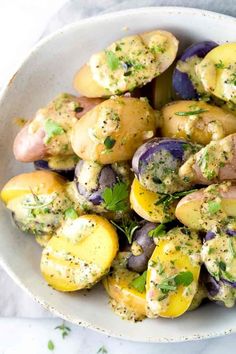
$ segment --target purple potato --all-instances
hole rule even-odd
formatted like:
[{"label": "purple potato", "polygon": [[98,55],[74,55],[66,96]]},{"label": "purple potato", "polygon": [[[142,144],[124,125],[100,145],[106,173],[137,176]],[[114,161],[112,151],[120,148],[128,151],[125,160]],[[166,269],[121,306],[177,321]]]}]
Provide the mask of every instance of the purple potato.
[{"label": "purple potato", "polygon": [[214,238],[216,235],[214,232],[210,231],[209,230],[205,236],[205,241],[208,241]]},{"label": "purple potato", "polygon": [[[199,98],[199,93],[191,80],[189,73],[183,72],[176,68],[173,74],[173,80],[172,78],[173,87],[177,94],[183,99],[195,99]],[[177,65],[180,61],[185,62],[193,57],[204,58],[208,52],[214,48],[219,45],[212,41],[205,41],[196,43],[187,48],[181,56]]]},{"label": "purple potato", "polygon": [[146,222],[143,226],[135,231],[133,239],[133,243],[135,241],[142,248],[142,252],[140,255],[136,256],[132,254],[129,258],[128,260],[127,267],[131,270],[139,273],[143,272],[147,269],[147,265],[150,258],[155,248],[155,244],[152,237],[151,237],[147,234],[157,226],[156,224],[150,222]]},{"label": "purple potato", "polygon": [[34,162],[34,166],[36,170],[49,170],[53,172],[55,172],[59,174],[67,179],[71,181],[73,181],[75,172],[75,166],[69,167],[71,168],[59,169],[51,168],[48,163],[48,161],[44,160],[38,160]]},{"label": "purple potato", "polygon": [[[94,162],[91,162],[80,160],[77,165],[75,171],[75,180],[79,194],[84,197],[94,205],[100,205],[103,201],[102,194],[105,188],[112,188],[117,182],[122,181],[122,176],[116,172],[113,165],[100,165]],[[82,174],[87,168],[90,172],[94,171],[94,173],[88,174],[88,178],[86,182],[81,183],[80,178]]]},{"label": "purple potato", "polygon": [[188,181],[183,181],[178,175],[179,168],[191,155],[199,150],[202,146],[178,139],[164,138],[154,138],[141,146],[140,146],[133,156],[132,165],[133,170],[140,183],[146,188],[151,191],[159,193],[172,193],[184,190],[189,187]]}]

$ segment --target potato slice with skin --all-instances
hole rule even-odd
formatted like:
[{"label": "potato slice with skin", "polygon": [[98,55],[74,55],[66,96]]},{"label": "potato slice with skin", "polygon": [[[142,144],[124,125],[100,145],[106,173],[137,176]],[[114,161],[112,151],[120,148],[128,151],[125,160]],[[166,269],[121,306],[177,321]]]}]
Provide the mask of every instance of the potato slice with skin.
[{"label": "potato slice with skin", "polygon": [[151,258],[149,261],[147,274],[146,287],[147,316],[152,318],[160,316],[169,318],[178,317],[188,310],[191,304],[197,289],[198,280],[200,272],[200,258],[201,242],[196,232],[188,230],[184,228],[174,228],[167,233],[166,236],[158,239],[157,245]]},{"label": "potato slice with skin", "polygon": [[153,31],[138,35],[134,35],[123,38],[113,43],[102,52],[92,55],[88,63],[81,68],[76,75],[74,81],[74,86],[76,90],[88,97],[98,97],[109,96],[115,94],[120,94],[128,91],[132,91],[135,87],[139,87],[144,85],[167,69],[175,59],[178,47],[178,41],[172,34],[166,31]]},{"label": "potato slice with skin", "polygon": [[[235,115],[219,107],[214,106],[201,101],[175,101],[177,102],[172,102],[164,106],[161,111],[162,122],[161,123],[161,132],[162,136],[166,136],[174,138],[181,138],[204,145],[208,144],[212,140],[218,140],[232,133],[236,132],[236,122]],[[184,115],[192,112],[192,115]],[[200,112],[199,115],[195,113]]]},{"label": "potato slice with skin", "polygon": [[103,217],[96,215],[85,215],[73,220],[67,220],[57,232],[57,234],[50,239],[43,251],[41,261],[41,271],[46,281],[55,289],[61,291],[73,291],[91,287],[96,283],[108,272],[112,262],[118,250],[118,236],[113,226]]},{"label": "potato slice with skin", "polygon": [[132,209],[140,216],[146,220],[151,222],[164,223],[175,219],[174,212],[176,203],[172,203],[166,210],[162,204],[156,205],[155,204],[158,200],[162,198],[163,196],[153,192],[149,191],[143,187],[140,183],[136,177],[131,185],[130,201]]},{"label": "potato slice with skin", "polygon": [[205,189],[201,189],[186,196],[180,200],[176,208],[175,214],[178,220],[189,228],[197,230],[204,230],[206,231],[214,229],[218,223],[228,219],[228,217],[236,217],[236,186],[231,186],[230,183],[223,183],[219,185],[212,185]]},{"label": "potato slice with skin", "polygon": [[211,93],[217,97],[226,101],[231,101],[236,104],[236,78],[235,74],[236,66],[236,43],[225,43],[215,48],[209,52],[201,62],[197,66],[197,72],[206,91]]},{"label": "potato slice with skin", "polygon": [[108,164],[120,161],[126,161],[131,159],[136,149],[145,141],[154,136],[156,130],[157,122],[156,121],[157,117],[154,111],[145,99],[140,99],[128,97],[115,97],[105,101],[86,114],[75,124],[71,138],[72,146],[75,153],[82,159],[90,161],[95,161],[101,164]]},{"label": "potato slice with skin", "polygon": [[[115,306],[114,307],[115,312],[125,318],[129,317],[134,319],[139,320],[144,318],[146,314],[146,305],[145,292],[141,293],[131,286],[132,281],[140,274],[133,272],[126,269],[117,269],[110,275],[104,278],[103,284],[107,292],[111,299],[115,300],[117,304],[117,312]],[[119,308],[123,309],[123,313],[118,310]]]},{"label": "potato slice with skin", "polygon": [[50,194],[54,192],[61,192],[65,187],[66,183],[65,179],[55,173],[47,171],[34,171],[32,172],[26,173],[18,175],[12,178],[6,183],[1,192],[1,198],[6,204],[13,199],[17,198],[26,194],[32,194],[32,190],[36,195],[43,194]]}]

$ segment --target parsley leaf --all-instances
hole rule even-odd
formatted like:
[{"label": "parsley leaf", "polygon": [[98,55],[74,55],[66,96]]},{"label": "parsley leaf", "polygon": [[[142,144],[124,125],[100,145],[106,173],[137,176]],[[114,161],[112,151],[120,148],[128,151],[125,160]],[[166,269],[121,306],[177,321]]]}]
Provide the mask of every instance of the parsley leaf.
[{"label": "parsley leaf", "polygon": [[198,110],[189,111],[185,111],[175,112],[175,115],[180,116],[185,116],[196,115],[206,112],[208,112],[208,110],[204,109],[196,109]]},{"label": "parsley leaf", "polygon": [[197,191],[197,189],[193,189],[191,190],[179,192],[176,192],[172,194],[164,194],[164,196],[160,199],[155,202],[155,205],[158,205],[163,204],[164,208],[170,207],[168,206],[175,200],[180,199],[180,198],[185,196],[196,191]]},{"label": "parsley leaf", "polygon": [[179,285],[188,286],[192,283],[193,279],[193,275],[192,272],[188,271],[184,271],[180,272],[177,276],[176,274],[175,281],[176,285]]},{"label": "parsley leaf", "polygon": [[51,119],[47,119],[44,126],[45,131],[46,135],[46,143],[49,143],[52,138],[58,135],[60,135],[64,133],[65,132],[63,128],[56,122]]},{"label": "parsley leaf", "polygon": [[104,146],[105,144],[106,149],[112,149],[113,145],[114,146],[116,142],[116,140],[109,136],[107,136],[104,141]]},{"label": "parsley leaf", "polygon": [[144,273],[136,278],[131,282],[131,286],[139,292],[142,293],[145,291],[146,279],[147,275],[147,271],[144,272]]},{"label": "parsley leaf", "polygon": [[130,245],[132,242],[132,240],[134,232],[140,227],[138,223],[134,220],[131,220],[127,218],[123,218],[122,221],[121,225],[120,225],[115,222],[111,220],[110,221],[113,225],[126,235],[127,238]]},{"label": "parsley leaf", "polygon": [[48,342],[48,349],[51,351],[53,351],[55,347],[54,343],[50,340]]},{"label": "parsley leaf", "polygon": [[102,346],[102,348],[101,346],[97,352],[97,354],[107,354],[108,352],[106,348],[104,347],[106,346]]},{"label": "parsley leaf", "polygon": [[151,230],[148,232],[148,236],[156,238],[154,237],[157,237],[164,236],[166,233],[166,226],[163,224],[158,225],[156,228],[155,228]]},{"label": "parsley leaf", "polygon": [[110,210],[111,211],[123,211],[127,210],[128,206],[128,202],[127,199],[129,194],[128,190],[128,186],[125,183],[121,182],[117,182],[112,188],[106,187],[102,193],[102,197],[104,201],[106,209]]},{"label": "parsley leaf", "polygon": [[66,209],[64,214],[66,219],[75,219],[79,216],[78,215],[75,209],[71,207],[71,208]]},{"label": "parsley leaf", "polygon": [[210,200],[212,201],[208,201],[208,212],[213,215],[214,214],[216,214],[221,208],[221,202],[216,202],[218,201]]},{"label": "parsley leaf", "polygon": [[118,57],[117,58],[116,54],[109,50],[107,50],[106,52],[105,50],[106,59],[108,67],[113,71],[117,69],[120,65],[120,61]]},{"label": "parsley leaf", "polygon": [[162,292],[163,294],[167,294],[171,291],[173,291],[177,290],[177,286],[181,285],[185,286],[189,286],[192,282],[193,280],[193,276],[192,272],[188,271],[184,271],[179,273],[178,274],[165,279],[159,284],[157,286]]},{"label": "parsley leaf", "polygon": [[69,333],[71,330],[68,326],[66,326],[64,322],[59,326],[55,327],[55,329],[59,329],[61,332],[63,340],[67,335],[68,337]]}]

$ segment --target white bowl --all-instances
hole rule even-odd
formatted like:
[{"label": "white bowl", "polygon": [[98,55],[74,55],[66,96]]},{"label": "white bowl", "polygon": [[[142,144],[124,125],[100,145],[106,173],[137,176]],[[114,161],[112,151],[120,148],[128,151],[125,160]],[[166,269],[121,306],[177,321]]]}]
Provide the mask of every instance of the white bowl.
[{"label": "white bowl", "polygon": [[[180,39],[181,46],[185,46],[199,40],[213,40],[217,42],[235,41],[236,25],[236,19],[214,13],[195,9],[167,7],[157,7],[124,11],[84,20],[66,27],[40,42],[33,50],[10,81],[3,94],[0,105],[0,154],[1,158],[0,169],[0,188],[11,177],[19,173],[32,169],[32,165],[20,164],[13,159],[12,146],[13,139],[18,129],[13,122],[13,117],[31,117],[38,108],[44,105],[58,93],[63,92],[73,92],[72,79],[75,72],[89,57],[93,53],[103,48],[108,44],[121,37],[133,33],[137,33],[159,28],[170,30]],[[41,248],[34,242],[33,237],[22,234],[12,224],[9,214],[1,203],[0,208],[0,260],[2,265],[15,281],[37,301],[53,313],[71,322],[103,332],[109,335],[135,341],[152,342],[169,342],[208,338],[223,335],[236,331],[236,314],[235,309],[225,309],[212,304],[206,305],[175,320],[166,319],[146,320],[138,323],[134,323],[122,320],[114,314],[108,305],[108,298],[101,287],[97,286],[85,296],[79,292],[72,294],[66,294],[55,291],[46,284],[40,273],[39,267]]]}]

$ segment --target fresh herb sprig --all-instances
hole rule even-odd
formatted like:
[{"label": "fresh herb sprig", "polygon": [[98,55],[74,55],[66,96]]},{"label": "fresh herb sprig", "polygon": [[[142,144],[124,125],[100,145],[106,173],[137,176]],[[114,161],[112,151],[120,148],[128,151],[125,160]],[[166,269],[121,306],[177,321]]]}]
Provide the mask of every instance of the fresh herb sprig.
[{"label": "fresh herb sprig", "polygon": [[129,193],[127,184],[123,182],[118,182],[111,188],[109,187],[105,188],[102,194],[102,197],[104,201],[106,209],[112,211],[124,211],[128,209],[128,200],[127,200]]},{"label": "fresh herb sprig", "polygon": [[106,346],[103,346],[99,348],[97,352],[97,354],[108,354],[108,352],[106,348],[104,347]]},{"label": "fresh herb sprig", "polygon": [[57,329],[61,331],[61,334],[63,339],[67,336],[68,336],[71,331],[71,329],[67,326],[66,326],[64,322],[60,325],[55,327],[55,329]]},{"label": "fresh herb sprig", "polygon": [[159,225],[155,228],[153,229],[148,232],[148,236],[155,238],[157,237],[164,236],[166,233],[166,228],[165,224],[161,224]]},{"label": "fresh herb sprig", "polygon": [[177,286],[179,286],[181,285],[186,287],[190,285],[191,284],[193,280],[193,276],[192,272],[188,271],[183,271],[179,273],[178,274],[165,279],[159,284],[157,286],[161,291],[163,294],[167,294],[171,291],[175,291],[177,290]]},{"label": "fresh herb sprig", "polygon": [[191,190],[179,192],[176,192],[172,194],[164,194],[164,196],[160,199],[155,202],[155,205],[158,205],[163,204],[164,208],[168,208],[169,206],[172,202],[181,198],[198,190],[199,189],[193,189]]},{"label": "fresh herb sprig", "polygon": [[141,226],[134,220],[132,220],[128,218],[123,218],[121,224],[117,224],[117,223],[111,220],[111,223],[118,229],[125,234],[130,245],[132,243],[133,233]]}]

